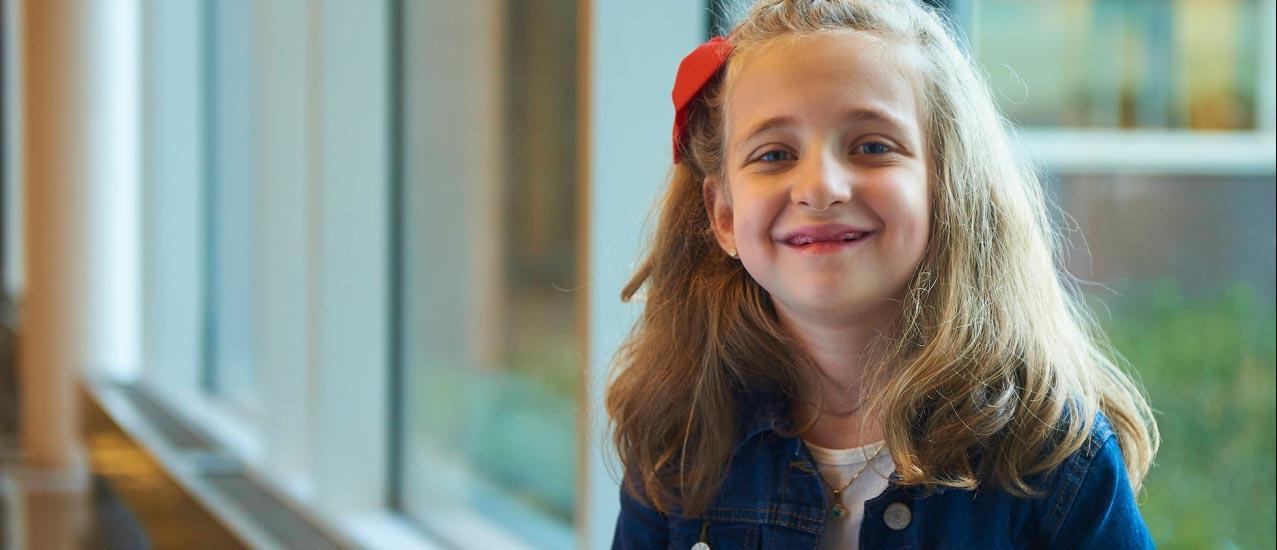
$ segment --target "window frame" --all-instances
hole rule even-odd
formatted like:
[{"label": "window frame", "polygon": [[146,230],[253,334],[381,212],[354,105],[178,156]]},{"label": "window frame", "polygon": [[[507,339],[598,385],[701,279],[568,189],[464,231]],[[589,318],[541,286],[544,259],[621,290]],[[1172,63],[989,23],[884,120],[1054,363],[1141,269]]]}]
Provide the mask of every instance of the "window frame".
[{"label": "window frame", "polygon": [[256,391],[264,397],[250,416],[207,391],[201,367],[205,322],[201,301],[210,264],[203,245],[208,235],[203,188],[212,136],[209,129],[207,10],[213,3],[143,0],[143,103],[144,335],[142,384],[169,409],[200,427],[218,445],[243,460],[250,474],[287,501],[367,547],[435,548],[431,538],[388,509],[389,338],[389,238],[391,122],[391,0],[360,2],[345,0],[254,2],[240,0],[221,7],[251,20],[250,129],[258,139],[247,173],[261,184],[252,185],[253,217],[250,294]]},{"label": "window frame", "polygon": [[[201,391],[200,350],[202,323],[199,301],[206,274],[201,184],[207,144],[201,18],[205,4],[143,0],[144,240],[144,363],[141,383],[243,460],[252,473],[292,501],[366,546],[432,547],[439,534],[423,529],[394,510],[392,412],[386,404],[392,381],[393,260],[385,256],[396,238],[390,225],[398,175],[394,116],[396,53],[389,45],[401,1],[296,0],[254,4],[254,125],[261,142],[252,173],[258,180],[280,183],[255,187],[254,274],[254,359],[259,370],[260,414],[246,421]],[[644,240],[644,218],[664,186],[668,162],[668,85],[680,58],[703,40],[708,14],[695,3],[659,0],[657,6],[580,0],[579,136],[580,248],[578,271],[587,288],[579,306],[581,354],[589,377],[582,385],[579,484],[575,539],[580,547],[609,546],[619,506],[617,464],[605,445],[609,439],[602,401],[610,360],[639,310],[616,299]],[[470,543],[478,533],[491,533],[493,542],[521,545],[492,521],[472,513],[469,524],[455,517],[454,529]],[[285,69],[303,67],[300,80]]]},{"label": "window frame", "polygon": [[[1259,48],[1255,100],[1256,129],[1252,130],[1224,131],[1201,131],[1182,129],[1073,129],[1022,125],[1018,131],[1023,147],[1046,171],[1056,174],[1122,173],[1167,174],[1179,173],[1236,175],[1270,174],[1277,170],[1277,68],[1277,53],[1275,24],[1277,0],[1257,0],[1256,9],[1261,27],[1257,35]],[[979,37],[973,16],[982,0],[951,0],[948,5],[964,34],[979,48]]]}]

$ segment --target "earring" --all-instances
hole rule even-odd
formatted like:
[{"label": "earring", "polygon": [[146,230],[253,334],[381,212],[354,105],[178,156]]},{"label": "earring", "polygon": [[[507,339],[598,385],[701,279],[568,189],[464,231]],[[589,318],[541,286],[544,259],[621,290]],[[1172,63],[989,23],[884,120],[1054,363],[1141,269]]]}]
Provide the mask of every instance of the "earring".
[{"label": "earring", "polygon": [[734,259],[738,258],[738,253],[737,249],[733,248],[730,248],[727,253],[730,257]]}]

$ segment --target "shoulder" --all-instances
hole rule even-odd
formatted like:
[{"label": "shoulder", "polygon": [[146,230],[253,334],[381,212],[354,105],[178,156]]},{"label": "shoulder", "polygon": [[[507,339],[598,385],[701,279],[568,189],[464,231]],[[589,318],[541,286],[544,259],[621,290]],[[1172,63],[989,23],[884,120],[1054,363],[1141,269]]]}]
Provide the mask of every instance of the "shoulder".
[{"label": "shoulder", "polygon": [[657,548],[665,546],[669,536],[665,515],[641,502],[640,499],[646,500],[637,484],[631,488],[641,494],[632,496],[625,488],[627,483],[622,481],[620,492],[620,511],[615,528],[612,549],[626,549]]},{"label": "shoulder", "polygon": [[1043,503],[1041,526],[1054,547],[1073,547],[1113,546],[1126,548],[1152,547],[1152,542],[1134,499],[1117,433],[1103,413],[1098,413],[1085,443],[1065,460],[1048,478],[1045,488],[1048,493]]},{"label": "shoulder", "polygon": [[[1042,525],[1049,531],[1055,531],[1069,512],[1084,481],[1093,468],[1103,469],[1124,466],[1116,435],[1106,416],[1101,412],[1096,415],[1093,424],[1085,443],[1075,451],[1043,479],[1040,487],[1048,492]],[[1116,458],[1117,464],[1113,463]]]}]

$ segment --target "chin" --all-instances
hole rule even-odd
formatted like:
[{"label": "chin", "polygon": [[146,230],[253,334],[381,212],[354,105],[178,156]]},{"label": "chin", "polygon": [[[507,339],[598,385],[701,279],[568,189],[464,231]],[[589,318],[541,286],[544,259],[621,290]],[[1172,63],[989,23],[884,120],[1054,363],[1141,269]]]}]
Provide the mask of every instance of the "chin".
[{"label": "chin", "polygon": [[802,315],[806,317],[837,318],[852,316],[864,309],[862,304],[855,300],[842,299],[825,295],[791,295],[786,299],[779,300],[779,305],[792,314]]},{"label": "chin", "polygon": [[780,305],[796,314],[833,320],[844,320],[851,321],[882,311],[883,306],[891,304],[892,300],[889,296],[825,293],[798,292],[790,294],[780,301]]}]

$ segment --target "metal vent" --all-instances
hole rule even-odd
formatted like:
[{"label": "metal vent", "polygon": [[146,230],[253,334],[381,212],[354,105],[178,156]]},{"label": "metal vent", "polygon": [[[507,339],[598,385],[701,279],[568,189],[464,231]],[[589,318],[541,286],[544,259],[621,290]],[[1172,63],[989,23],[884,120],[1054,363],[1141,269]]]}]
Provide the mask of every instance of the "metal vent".
[{"label": "metal vent", "polygon": [[340,550],[344,547],[335,542],[305,519],[292,511],[289,506],[276,498],[244,475],[236,474],[209,474],[203,476],[219,493],[233,503],[247,516],[252,518],[259,527],[286,548],[303,548],[311,550]]},{"label": "metal vent", "polygon": [[282,548],[300,548],[320,550],[348,548],[344,544],[288,505],[246,474],[243,463],[223,450],[209,438],[167,411],[163,405],[144,390],[134,385],[124,385],[119,388],[136,410],[174,449],[184,451],[181,456],[198,478],[234,506],[241,515],[276,542]]},{"label": "metal vent", "polygon": [[150,425],[165,438],[168,444],[178,449],[189,451],[212,451],[214,446],[209,439],[186,425],[167,412],[163,407],[145,391],[133,385],[124,385],[119,388],[131,401],[136,411],[147,420]]}]

